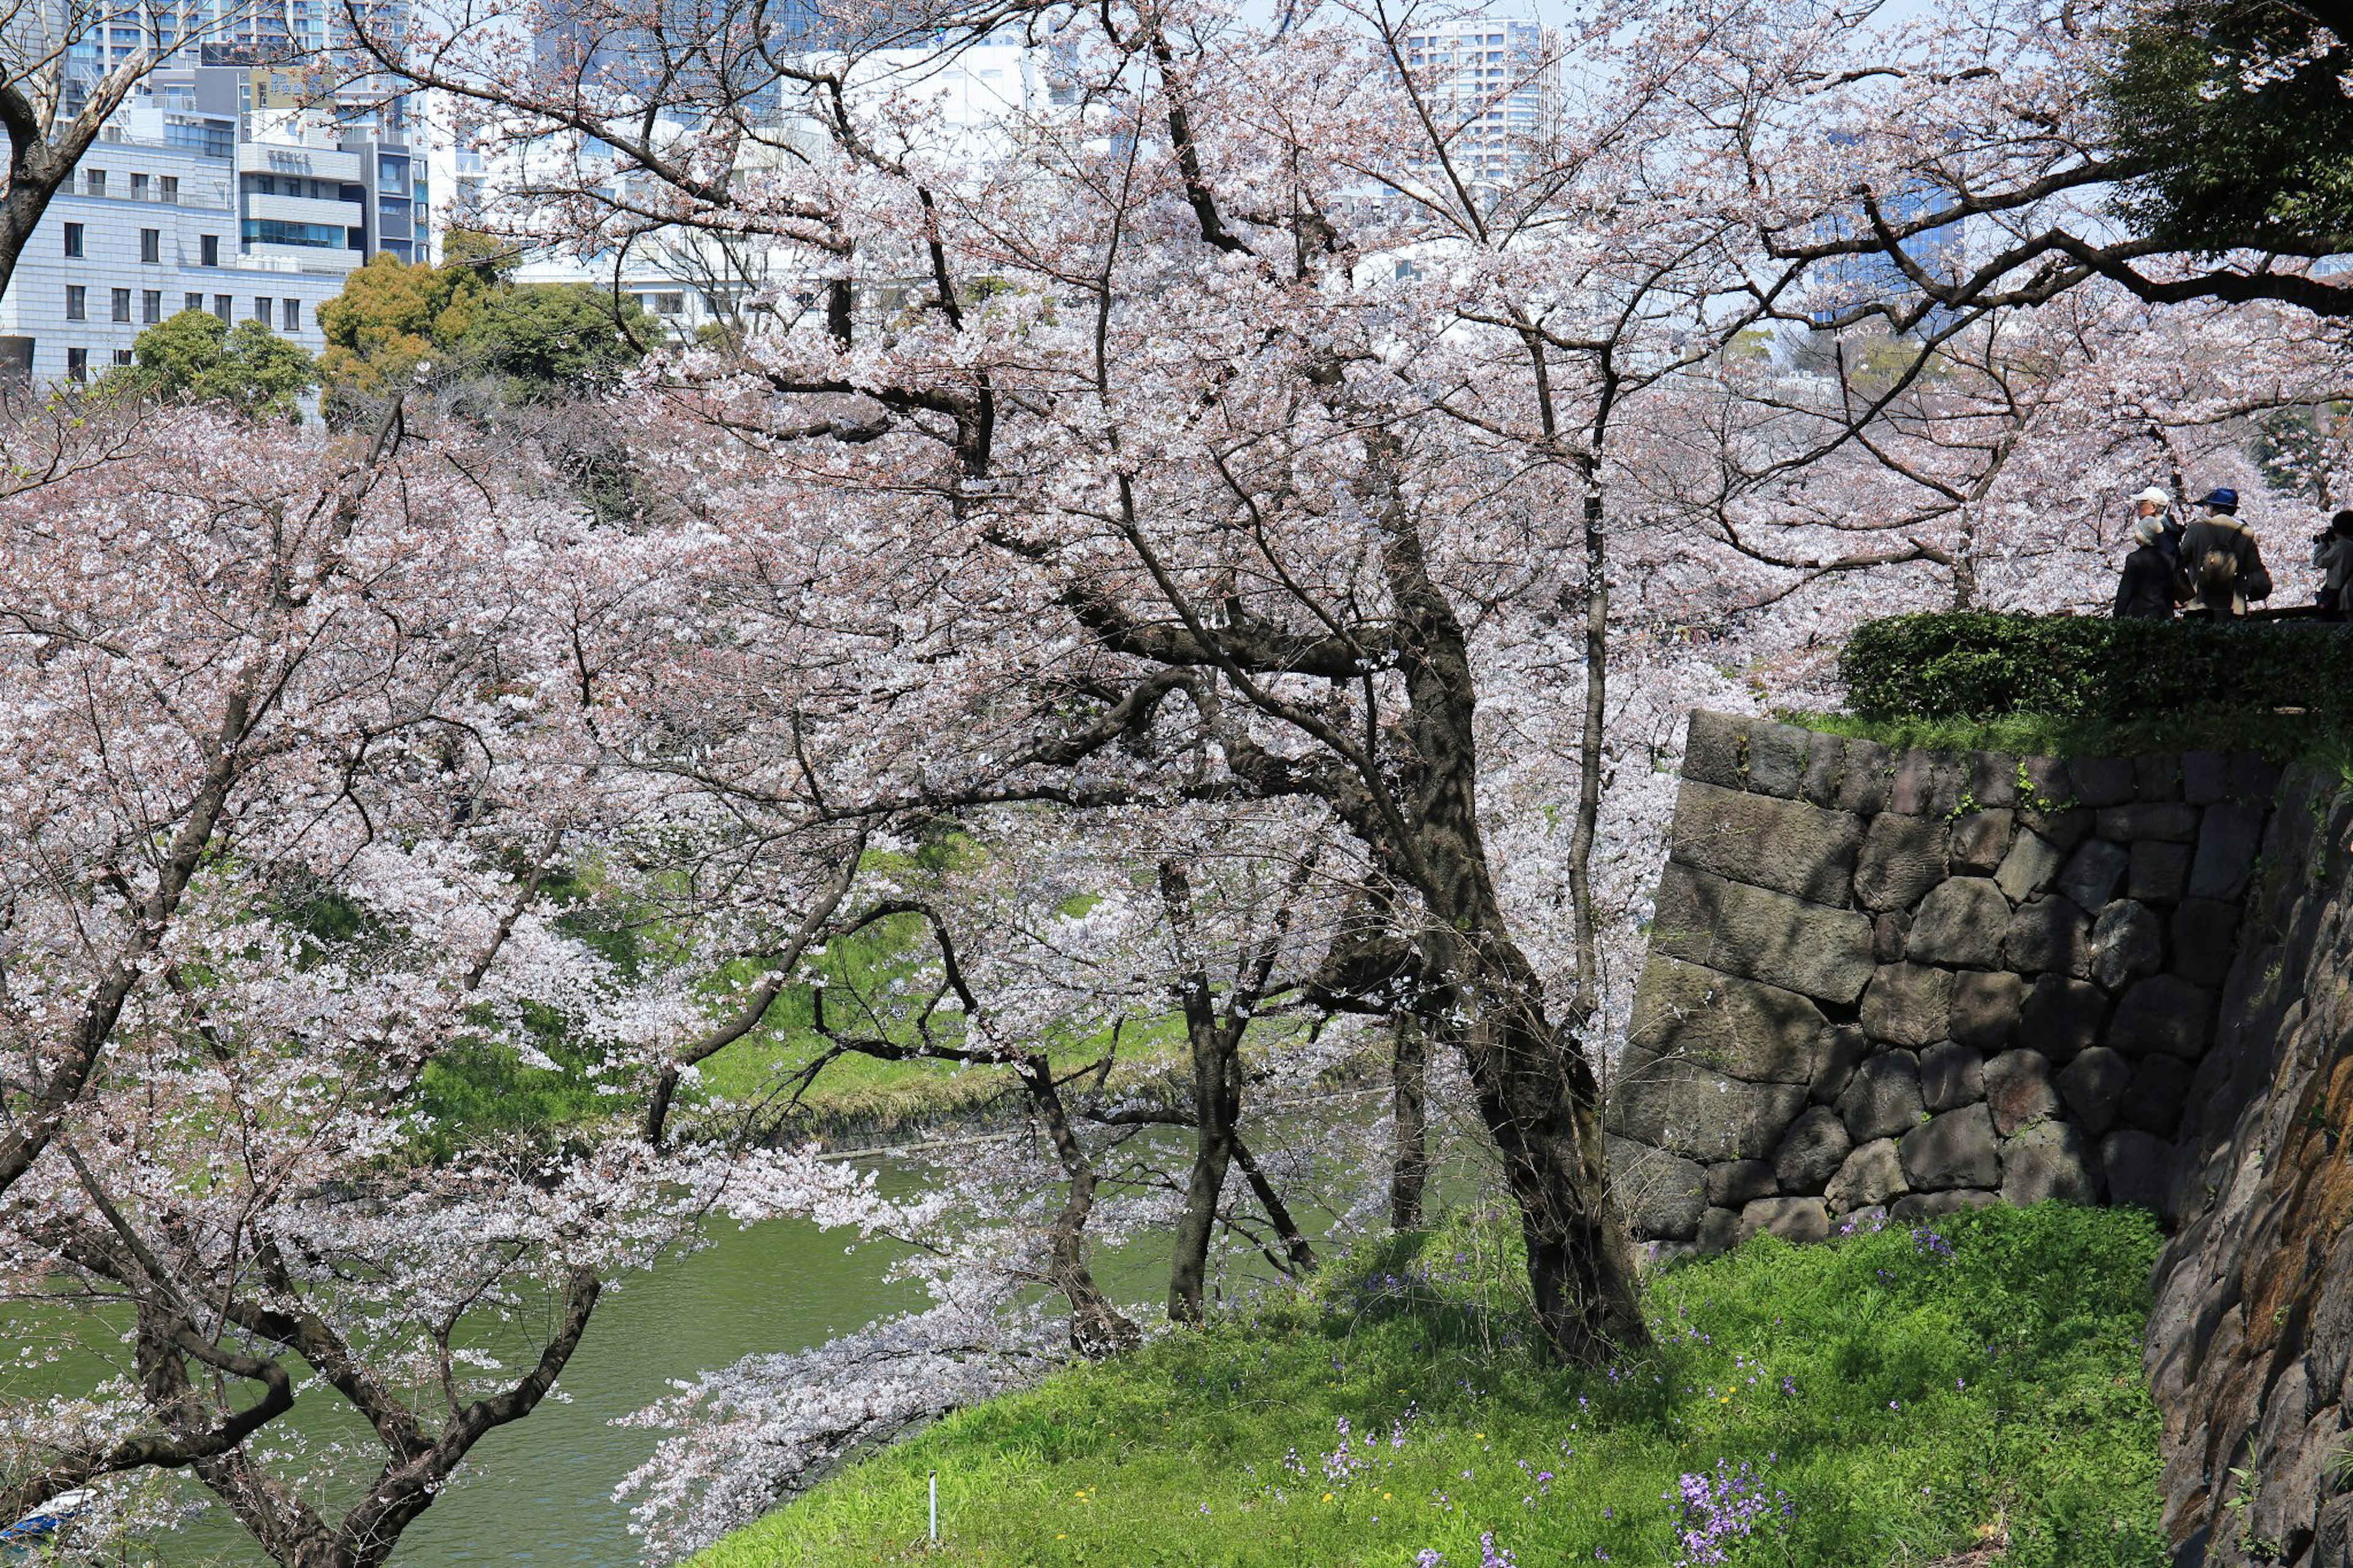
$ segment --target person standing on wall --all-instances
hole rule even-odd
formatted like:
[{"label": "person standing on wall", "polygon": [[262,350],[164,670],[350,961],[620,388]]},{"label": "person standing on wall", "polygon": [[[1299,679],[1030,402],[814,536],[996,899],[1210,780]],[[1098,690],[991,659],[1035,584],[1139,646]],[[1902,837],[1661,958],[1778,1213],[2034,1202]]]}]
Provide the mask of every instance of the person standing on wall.
[{"label": "person standing on wall", "polygon": [[2233,489],[2217,487],[2197,503],[2207,509],[2206,515],[2190,522],[2183,531],[2180,563],[2190,593],[2212,617],[2243,618],[2250,602],[2268,598],[2273,586],[2251,528],[2235,515],[2239,500]]},{"label": "person standing on wall", "polygon": [[2324,573],[2324,583],[2316,598],[2323,618],[2334,621],[2353,620],[2353,596],[2348,596],[2348,584],[2353,584],[2353,508],[2336,511],[2327,531],[2316,536],[2312,564]]},{"label": "person standing on wall", "polygon": [[2144,511],[2132,524],[2132,535],[2136,547],[2124,559],[2113,610],[2114,618],[2172,619],[2181,597],[2178,568],[2164,548],[2165,533],[2162,519]]}]

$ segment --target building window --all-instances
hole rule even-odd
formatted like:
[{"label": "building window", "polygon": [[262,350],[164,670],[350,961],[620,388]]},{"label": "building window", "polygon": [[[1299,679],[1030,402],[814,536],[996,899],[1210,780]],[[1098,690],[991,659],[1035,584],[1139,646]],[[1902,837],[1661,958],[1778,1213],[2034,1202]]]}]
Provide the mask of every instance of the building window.
[{"label": "building window", "polygon": [[204,307],[204,295],[200,292],[184,292],[184,310],[202,310]]},{"label": "building window", "polygon": [[159,289],[142,290],[142,321],[145,324],[156,324],[162,320],[163,291]]},{"label": "building window", "polygon": [[161,264],[160,229],[143,228],[140,230],[140,258],[142,264]]},{"label": "building window", "polygon": [[129,367],[134,363],[134,354],[132,349],[117,349],[112,352],[112,363],[118,367]]},{"label": "building window", "polygon": [[659,315],[675,315],[682,313],[684,308],[682,292],[658,292],[651,296],[653,311]]},{"label": "building window", "polygon": [[78,285],[69,285],[66,289],[66,318],[70,321],[86,321],[86,287]]},{"label": "building window", "polygon": [[86,195],[94,197],[104,197],[107,193],[105,170],[93,168],[86,172]]},{"label": "building window", "polygon": [[365,232],[364,227],[353,226],[346,229],[346,248],[354,251],[364,251],[365,247]]},{"label": "building window", "polygon": [[143,201],[149,199],[151,180],[147,174],[134,172],[130,176],[130,193],[132,199]]},{"label": "building window", "polygon": [[111,318],[114,322],[128,323],[132,319],[132,291],[126,288],[117,288],[111,290]]},{"label": "building window", "polygon": [[76,383],[86,383],[88,374],[88,350],[84,348],[68,348],[67,353],[67,373],[69,379]]},{"label": "building window", "polygon": [[217,319],[227,324],[232,320],[233,310],[233,297],[224,294],[217,294],[213,297],[213,310]]},{"label": "building window", "polygon": [[208,268],[219,266],[219,237],[213,235],[205,235],[200,237],[200,265]]},{"label": "building window", "polygon": [[259,296],[254,298],[252,319],[267,327],[272,321],[274,300],[272,297]]},{"label": "building window", "polygon": [[282,321],[282,330],[285,333],[291,334],[301,330],[301,302],[297,299],[286,298],[281,300]]},{"label": "building window", "polygon": [[168,205],[177,205],[179,197],[177,177],[170,175],[159,176],[158,185],[159,189],[158,200]]},{"label": "building window", "polygon": [[339,226],[266,218],[247,218],[242,223],[241,233],[244,242],[324,248],[333,248],[343,241],[343,232]]},{"label": "building window", "polygon": [[85,254],[85,226],[78,223],[68,223],[63,226],[63,254],[69,258],[82,258]]}]

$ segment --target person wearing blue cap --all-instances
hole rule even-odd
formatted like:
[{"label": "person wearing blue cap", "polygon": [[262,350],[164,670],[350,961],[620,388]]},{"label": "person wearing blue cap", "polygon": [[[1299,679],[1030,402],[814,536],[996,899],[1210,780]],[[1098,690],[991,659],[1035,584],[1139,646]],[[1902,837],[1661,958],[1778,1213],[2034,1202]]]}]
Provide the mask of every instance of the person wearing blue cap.
[{"label": "person wearing blue cap", "polygon": [[2235,489],[2217,487],[2197,502],[2207,509],[2206,515],[2190,522],[2184,531],[2180,549],[2182,569],[2191,594],[2215,619],[2243,617],[2250,602],[2268,598],[2273,586],[2251,528],[2236,516],[2238,499]]}]

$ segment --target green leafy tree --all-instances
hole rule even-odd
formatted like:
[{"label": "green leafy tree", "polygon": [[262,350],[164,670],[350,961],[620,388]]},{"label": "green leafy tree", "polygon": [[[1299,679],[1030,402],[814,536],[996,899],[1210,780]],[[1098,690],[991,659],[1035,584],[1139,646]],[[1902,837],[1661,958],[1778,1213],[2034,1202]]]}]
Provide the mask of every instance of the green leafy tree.
[{"label": "green leafy tree", "polygon": [[2283,0],[2157,0],[2137,9],[2118,33],[2113,64],[2099,84],[2114,148],[2137,173],[2125,184],[2118,204],[2122,216],[2147,239],[2207,255],[2248,247],[2312,256],[2353,249],[2353,98],[2342,84],[2353,68],[2353,41],[2323,26],[2322,8]]},{"label": "green leafy tree", "polygon": [[254,418],[299,418],[301,396],[319,383],[318,366],[308,353],[257,320],[232,328],[206,311],[187,310],[142,332],[134,342],[134,364],[109,373],[100,386],[121,395],[226,404]]},{"label": "green leafy tree", "polygon": [[584,284],[516,283],[514,252],[493,237],[459,229],[444,237],[444,261],[438,266],[379,255],[352,274],[342,295],[320,307],[319,323],[330,344],[321,363],[328,382],[341,394],[369,395],[403,383],[422,363],[434,362],[454,377],[484,376],[496,382],[501,400],[520,404],[607,384],[662,334],[659,323],[632,300]]}]

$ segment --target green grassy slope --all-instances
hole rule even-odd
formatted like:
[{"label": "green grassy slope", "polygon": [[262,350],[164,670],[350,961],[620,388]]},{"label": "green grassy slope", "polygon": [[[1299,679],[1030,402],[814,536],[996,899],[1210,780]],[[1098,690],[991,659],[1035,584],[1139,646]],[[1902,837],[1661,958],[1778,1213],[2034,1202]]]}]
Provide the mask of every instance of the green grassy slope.
[{"label": "green grassy slope", "polygon": [[[959,1414],[728,1539],[697,1560],[698,1568],[926,1562],[979,1564],[1373,1565],[1518,1563],[1924,1565],[1980,1547],[2003,1546],[2002,1568],[2134,1568],[2160,1560],[2155,1414],[2139,1375],[2137,1342],[2158,1236],[2147,1215],[2049,1206],[1962,1215],[1923,1233],[1900,1226],[1805,1250],[1764,1237],[1734,1256],[1664,1270],[1649,1288],[1658,1347],[1597,1375],[1550,1370],[1530,1351],[1513,1247],[1497,1226],[1461,1221],[1388,1246],[1330,1275],[1313,1298],[1159,1340],[1130,1360],[1069,1372],[1035,1390]],[[1757,1516],[1704,1549],[1682,1538],[1710,1517],[1683,1502],[1683,1477],[1736,1479],[1744,1464],[1757,1479]],[[925,1473],[940,1472],[944,1542],[923,1546]]]}]

